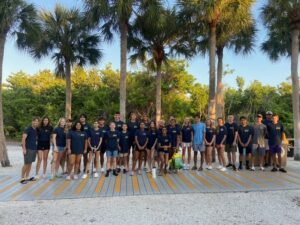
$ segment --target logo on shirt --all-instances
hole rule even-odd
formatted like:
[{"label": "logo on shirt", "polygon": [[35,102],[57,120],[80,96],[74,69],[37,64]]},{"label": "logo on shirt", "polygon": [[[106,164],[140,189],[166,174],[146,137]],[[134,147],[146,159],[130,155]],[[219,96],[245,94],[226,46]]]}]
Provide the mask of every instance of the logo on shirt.
[{"label": "logo on shirt", "polygon": [[117,135],[115,134],[113,134],[113,137],[117,137]]},{"label": "logo on shirt", "polygon": [[164,139],[165,142],[168,142],[170,140],[168,139]]}]

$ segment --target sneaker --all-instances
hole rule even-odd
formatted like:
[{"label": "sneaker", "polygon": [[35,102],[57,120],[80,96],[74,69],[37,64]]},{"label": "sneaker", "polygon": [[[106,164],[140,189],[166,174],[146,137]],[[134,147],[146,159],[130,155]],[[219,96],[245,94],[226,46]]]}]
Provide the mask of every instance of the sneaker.
[{"label": "sneaker", "polygon": [[119,169],[118,167],[116,170],[117,173],[120,173],[121,171],[120,167]]},{"label": "sneaker", "polygon": [[222,172],[224,172],[228,170],[224,167],[223,167],[219,170]]},{"label": "sneaker", "polygon": [[283,173],[287,173],[287,172],[284,168],[280,168],[279,171]]},{"label": "sneaker", "polygon": [[66,180],[71,180],[71,178],[69,174],[67,177],[66,175]]},{"label": "sneaker", "polygon": [[255,166],[251,167],[250,171],[255,171],[255,167],[253,167]]},{"label": "sneaker", "polygon": [[235,165],[232,165],[233,169],[233,171],[237,171],[237,169]]},{"label": "sneaker", "polygon": [[94,178],[98,178],[99,176],[99,175],[96,171],[94,174]]},{"label": "sneaker", "polygon": [[37,180],[40,179],[39,175],[35,175],[35,177],[33,177]]},{"label": "sneaker", "polygon": [[213,169],[212,166],[208,166],[207,169],[208,170],[212,170]]},{"label": "sneaker", "polygon": [[247,165],[246,168],[247,170],[251,170],[249,165]]},{"label": "sneaker", "polygon": [[117,170],[113,170],[113,174],[114,176],[118,176]]},{"label": "sneaker", "polygon": [[46,174],[43,174],[41,177],[41,179],[45,179],[46,178]]},{"label": "sneaker", "polygon": [[101,172],[105,172],[104,168],[101,168]]},{"label": "sneaker", "polygon": [[147,171],[147,167],[144,167],[144,171]]},{"label": "sneaker", "polygon": [[272,167],[274,168],[270,171],[273,172],[277,172],[279,170],[275,167]]},{"label": "sneaker", "polygon": [[86,173],[82,175],[82,179],[86,179],[87,178],[87,174]]},{"label": "sneaker", "polygon": [[230,162],[226,167],[227,168],[232,167],[233,166]]},{"label": "sneaker", "polygon": [[125,169],[123,169],[123,174],[126,174],[128,171]]},{"label": "sneaker", "polygon": [[260,167],[260,170],[263,171],[265,170],[264,167]]},{"label": "sneaker", "polygon": [[106,177],[108,177],[110,172],[111,171],[107,170],[105,176]]},{"label": "sneaker", "polygon": [[220,165],[216,168],[219,170],[223,168],[224,167]]},{"label": "sneaker", "polygon": [[198,171],[203,171],[203,168],[201,167],[199,167]]},{"label": "sneaker", "polygon": [[243,170],[243,166],[241,165],[239,165],[238,170]]},{"label": "sneaker", "polygon": [[188,170],[190,170],[190,165],[188,163],[186,166],[187,171]]},{"label": "sneaker", "polygon": [[192,170],[197,170],[197,168],[198,167],[194,166],[193,165]]},{"label": "sneaker", "polygon": [[78,180],[78,175],[76,173],[74,176],[74,180]]},{"label": "sneaker", "polygon": [[133,170],[130,175],[131,176],[135,176],[135,172]]},{"label": "sneaker", "polygon": [[147,168],[146,173],[150,173],[151,171],[152,170],[148,169]]},{"label": "sneaker", "polygon": [[185,164],[183,164],[183,170],[186,170],[187,169],[187,165]]},{"label": "sneaker", "polygon": [[267,163],[265,163],[264,167],[267,168],[269,167],[269,164]]},{"label": "sneaker", "polygon": [[141,175],[142,173],[142,171],[140,170],[138,170],[138,175]]},{"label": "sneaker", "polygon": [[93,168],[93,173],[97,172],[96,171],[96,168]]},{"label": "sneaker", "polygon": [[19,182],[22,184],[27,184],[29,182],[25,179],[23,179]]}]

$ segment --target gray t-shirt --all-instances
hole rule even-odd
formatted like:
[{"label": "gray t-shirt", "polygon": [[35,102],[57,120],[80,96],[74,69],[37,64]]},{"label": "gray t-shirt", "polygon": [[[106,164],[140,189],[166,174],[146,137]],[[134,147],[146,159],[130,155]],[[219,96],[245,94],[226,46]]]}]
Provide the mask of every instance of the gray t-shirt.
[{"label": "gray t-shirt", "polygon": [[253,144],[256,144],[260,146],[261,147],[265,147],[265,137],[267,132],[267,128],[266,125],[262,124],[255,124],[253,125],[254,131],[253,140]]}]

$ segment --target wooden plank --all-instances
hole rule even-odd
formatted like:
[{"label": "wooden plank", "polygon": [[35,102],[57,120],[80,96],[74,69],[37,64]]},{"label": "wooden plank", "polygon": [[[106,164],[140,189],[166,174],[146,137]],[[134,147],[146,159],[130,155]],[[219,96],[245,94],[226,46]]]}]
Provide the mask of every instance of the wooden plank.
[{"label": "wooden plank", "polygon": [[114,192],[116,193],[120,193],[121,188],[121,184],[122,174],[119,174],[116,179],[115,184]]},{"label": "wooden plank", "polygon": [[213,173],[209,172],[203,172],[204,174],[217,182],[217,183],[226,188],[231,188],[232,186],[232,185],[226,182],[222,179]]},{"label": "wooden plank", "polygon": [[81,181],[80,182],[76,189],[75,188],[74,194],[79,195],[80,195],[80,194],[83,190],[87,184],[89,179],[89,174],[88,177],[85,179],[84,179]]},{"label": "wooden plank", "polygon": [[127,174],[126,181],[126,193],[127,197],[128,195],[132,196],[134,194],[133,190],[132,181],[132,176],[128,175]]},{"label": "wooden plank", "polygon": [[18,184],[20,184],[21,185],[19,181],[15,181],[17,182],[14,182],[0,190],[0,194],[5,192],[9,190]]},{"label": "wooden plank", "polygon": [[141,175],[137,176],[137,177],[139,185],[140,192],[142,195],[146,195],[147,193],[147,191],[144,183],[143,176],[144,175]]},{"label": "wooden plank", "polygon": [[147,177],[152,189],[153,189],[154,192],[159,192],[158,186],[155,180],[150,173],[147,173]]},{"label": "wooden plank", "polygon": [[48,189],[51,184],[53,184],[53,182],[51,181],[49,181],[45,183],[35,191],[32,193],[33,196],[37,198],[38,197],[46,190]]},{"label": "wooden plank", "polygon": [[203,185],[209,189],[212,189],[213,187],[213,185],[203,177],[199,175],[194,171],[193,170],[190,174],[194,177]]},{"label": "wooden plank", "polygon": [[132,176],[132,182],[133,190],[134,194],[139,194],[139,185],[138,181],[137,176]]},{"label": "wooden plank", "polygon": [[22,188],[18,191],[14,193],[11,195],[11,199],[12,201],[16,200],[18,196],[25,192],[29,189],[35,184],[36,184],[36,181],[31,181],[31,182],[27,184]]},{"label": "wooden plank", "polygon": [[66,180],[54,191],[53,196],[57,197],[57,196],[61,195],[66,188],[70,186],[71,182],[72,181]]},{"label": "wooden plank", "polygon": [[121,182],[121,186],[120,195],[122,196],[126,196],[127,190],[127,176],[129,176],[128,173],[127,174],[123,174],[122,177]]},{"label": "wooden plank", "polygon": [[260,181],[250,175],[243,172],[239,173],[237,173],[237,175],[243,177],[245,179],[246,179],[255,184],[261,188],[267,188],[267,185]]},{"label": "wooden plank", "polygon": [[189,189],[194,190],[196,189],[194,185],[190,182],[184,174],[180,172],[177,173],[178,176],[182,181]]},{"label": "wooden plank", "polygon": [[177,188],[175,184],[168,174],[167,174],[164,176],[163,177],[169,186],[173,191],[177,191]]},{"label": "wooden plank", "polygon": [[103,175],[102,174],[99,180],[95,189],[96,194],[97,193],[101,193],[99,192],[101,191],[105,181],[105,176]]},{"label": "wooden plank", "polygon": [[232,175],[229,174],[225,172],[222,172],[218,173],[222,176],[223,176],[227,178],[236,183],[245,188],[250,189],[252,188],[252,186],[244,182],[237,178]]}]

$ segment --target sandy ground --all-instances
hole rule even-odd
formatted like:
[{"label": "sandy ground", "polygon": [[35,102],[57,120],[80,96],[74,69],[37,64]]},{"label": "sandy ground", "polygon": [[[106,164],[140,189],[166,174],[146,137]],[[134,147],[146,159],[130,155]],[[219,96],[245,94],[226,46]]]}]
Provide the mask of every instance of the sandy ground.
[{"label": "sandy ground", "polygon": [[[256,224],[265,225],[300,225],[300,190],[296,191],[256,192],[245,193],[197,194],[169,195],[97,198],[83,199],[74,199],[22,202],[0,202],[0,225],[26,224],[30,225],[37,224],[47,225],[57,224],[61,225],[68,224],[121,224],[125,225],[130,224],[155,224],[159,225],[164,224],[203,224],[207,225],[211,224],[218,225],[231,224],[250,225]],[[14,163],[12,168],[0,168],[0,174],[14,174],[18,173],[22,163],[21,151],[20,147],[10,146],[9,151],[10,160]],[[289,160],[289,167],[299,167],[300,163]]]}]

